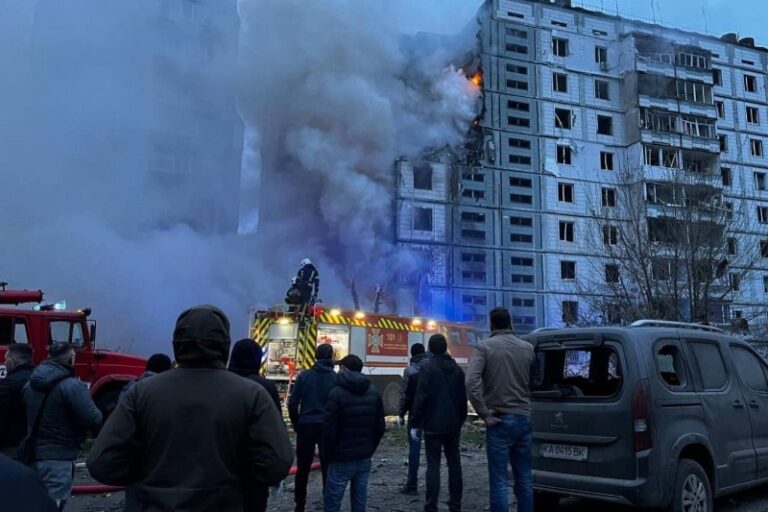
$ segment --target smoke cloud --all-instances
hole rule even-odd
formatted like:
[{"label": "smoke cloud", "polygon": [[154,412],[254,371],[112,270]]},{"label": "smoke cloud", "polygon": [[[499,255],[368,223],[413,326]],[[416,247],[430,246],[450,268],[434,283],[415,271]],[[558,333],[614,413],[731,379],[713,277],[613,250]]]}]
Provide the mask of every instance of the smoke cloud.
[{"label": "smoke cloud", "polygon": [[[325,303],[349,305],[344,279],[355,275],[367,283],[386,279],[402,261],[385,242],[392,238],[392,161],[401,154],[415,154],[424,147],[458,142],[473,114],[473,91],[460,72],[444,69],[446,60],[405,51],[399,27],[417,30],[421,21],[458,28],[465,13],[446,15],[450,10],[410,15],[409,4],[328,0],[317,2],[240,0],[238,21],[235,0],[175,1],[136,0],[132,2],[86,0],[21,2],[0,0],[0,61],[2,65],[0,124],[0,278],[16,287],[43,288],[49,301],[66,298],[71,306],[91,306],[99,323],[100,344],[145,354],[169,350],[173,323],[180,310],[198,303],[216,303],[230,315],[235,336],[245,335],[248,307],[279,303],[301,258],[311,256],[320,269]],[[228,122],[236,91],[245,127]],[[229,160],[238,144],[243,144],[242,171]],[[240,29],[240,60],[231,50]]]}]

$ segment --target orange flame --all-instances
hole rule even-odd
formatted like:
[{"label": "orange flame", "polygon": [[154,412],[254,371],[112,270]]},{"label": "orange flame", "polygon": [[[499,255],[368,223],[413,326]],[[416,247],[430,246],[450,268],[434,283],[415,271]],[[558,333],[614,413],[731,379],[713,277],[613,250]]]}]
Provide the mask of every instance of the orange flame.
[{"label": "orange flame", "polygon": [[478,87],[482,87],[483,83],[483,74],[482,70],[478,69],[470,79],[470,80],[474,85]]}]

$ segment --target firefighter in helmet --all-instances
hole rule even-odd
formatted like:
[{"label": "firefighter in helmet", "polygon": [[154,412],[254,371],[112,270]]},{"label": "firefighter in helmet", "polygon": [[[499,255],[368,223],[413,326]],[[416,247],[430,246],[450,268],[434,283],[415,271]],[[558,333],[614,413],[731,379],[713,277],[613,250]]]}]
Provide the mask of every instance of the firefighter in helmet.
[{"label": "firefighter in helmet", "polygon": [[299,288],[308,293],[305,303],[310,304],[315,304],[319,293],[319,275],[316,268],[312,263],[310,259],[306,258],[301,261],[299,270],[296,277],[296,281]]}]

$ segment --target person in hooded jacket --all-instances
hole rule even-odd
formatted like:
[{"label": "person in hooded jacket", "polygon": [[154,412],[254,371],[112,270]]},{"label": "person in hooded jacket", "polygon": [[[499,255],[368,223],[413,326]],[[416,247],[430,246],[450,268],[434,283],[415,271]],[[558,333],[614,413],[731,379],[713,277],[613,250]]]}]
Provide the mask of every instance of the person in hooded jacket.
[{"label": "person in hooded jacket", "polygon": [[333,358],[333,346],[324,343],[316,348],[316,363],[312,368],[301,372],[295,382],[288,401],[289,418],[297,435],[296,444],[297,471],[295,479],[295,512],[304,512],[306,504],[308,479],[316,448],[319,452],[323,485],[325,485],[327,474],[327,459],[323,444],[322,431],[326,405],[330,392],[337,384],[337,376],[334,371]]},{"label": "person in hooded jacket", "polygon": [[[420,343],[416,343],[410,348],[411,362],[404,372],[400,389],[399,414],[402,423],[405,417],[411,410],[415,396],[418,379],[418,372],[429,362],[430,354],[426,353],[424,345]],[[409,418],[407,425],[409,449],[408,458],[408,472],[406,484],[399,492],[413,495],[417,494],[417,482],[423,433],[420,429],[414,428]]]},{"label": "person in hooded jacket", "polygon": [[[261,386],[268,392],[278,411],[282,416],[282,407],[276,384],[260,375],[263,352],[262,347],[252,339],[246,338],[236,342],[232,350],[228,367],[229,371],[255,382]],[[265,486],[253,485],[246,485],[244,493],[244,512],[265,512],[267,508],[269,495],[269,488]]]},{"label": "person in hooded jacket", "polygon": [[359,357],[349,354],[339,362],[341,371],[338,384],[330,393],[326,409],[323,426],[323,440],[329,461],[327,482],[324,491],[324,512],[336,512],[340,510],[347,483],[350,483],[350,512],[364,512],[366,508],[368,482],[371,469],[371,458],[378,446],[385,432],[385,418],[382,397],[371,385],[369,378],[361,373],[363,364]]},{"label": "person in hooded jacket", "polygon": [[27,433],[27,423],[25,406],[23,400],[23,389],[29,380],[33,370],[33,350],[28,344],[12,344],[7,347],[5,358],[6,377],[0,380],[0,452],[12,458],[16,457],[19,444]]},{"label": "person in hooded jacket", "polygon": [[0,453],[0,504],[2,504],[2,510],[10,512],[19,511],[50,512],[56,512],[60,510],[49,496],[47,490],[39,479],[37,474],[30,468]]},{"label": "person in hooded jacket", "polygon": [[445,453],[448,469],[449,491],[449,511],[460,512],[463,489],[460,449],[460,435],[462,426],[467,416],[467,397],[464,372],[447,352],[447,339],[441,334],[434,334],[429,340],[428,347],[432,357],[430,361],[419,373],[416,395],[411,413],[411,421],[416,428],[421,428],[424,432],[427,462],[425,512],[437,512],[440,486],[440,469],[441,451]]},{"label": "person in hooded jacket", "polygon": [[268,393],[260,385],[226,370],[230,343],[229,322],[225,314],[216,307],[206,305],[192,308],[179,315],[173,335],[173,348],[178,368],[139,382],[120,401],[101,431],[86,461],[91,476],[105,484],[127,486],[125,510],[153,512],[242,511],[244,506],[243,487],[248,484],[268,486],[278,483],[286,477],[293,461],[293,450],[285,427]]},{"label": "person in hooded jacket", "polygon": [[[49,349],[49,358],[34,369],[24,390],[27,418],[30,431],[24,443],[31,444],[32,465],[48,490],[50,496],[62,511],[71,492],[74,473],[74,463],[88,431],[97,432],[102,424],[102,415],[92,399],[86,386],[76,378],[74,373],[75,353],[73,346],[65,342],[54,342]],[[37,431],[32,431],[39,413],[40,420]]]},{"label": "person in hooded jacket", "polygon": [[124,386],[120,393],[119,398],[122,398],[137,382],[172,369],[172,361],[166,354],[158,353],[149,357],[146,364],[144,373]]}]

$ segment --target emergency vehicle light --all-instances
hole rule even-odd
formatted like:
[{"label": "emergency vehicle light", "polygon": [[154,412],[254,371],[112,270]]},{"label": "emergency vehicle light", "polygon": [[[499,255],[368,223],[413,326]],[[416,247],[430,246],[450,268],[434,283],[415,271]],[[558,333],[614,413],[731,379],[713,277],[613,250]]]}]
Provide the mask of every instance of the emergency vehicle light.
[{"label": "emergency vehicle light", "polygon": [[282,325],[286,325],[291,323],[291,321],[289,318],[285,317],[282,317],[278,319],[277,323]]},{"label": "emergency vehicle light", "polygon": [[427,327],[429,329],[436,329],[437,325],[437,324],[435,321],[431,320],[429,322],[428,320]]},{"label": "emergency vehicle light", "polygon": [[341,310],[337,308],[334,308],[330,310],[330,315],[333,316],[340,316],[341,314]]},{"label": "emergency vehicle light", "polygon": [[365,318],[365,313],[361,311],[357,311],[355,314],[355,319],[356,319],[360,320]]},{"label": "emergency vehicle light", "polygon": [[422,320],[419,318],[413,318],[412,323],[412,325],[417,326],[423,325],[422,324]]},{"label": "emergency vehicle light", "polygon": [[66,310],[67,305],[66,300],[62,300],[53,304],[34,305],[33,309],[35,311],[61,311]]}]

